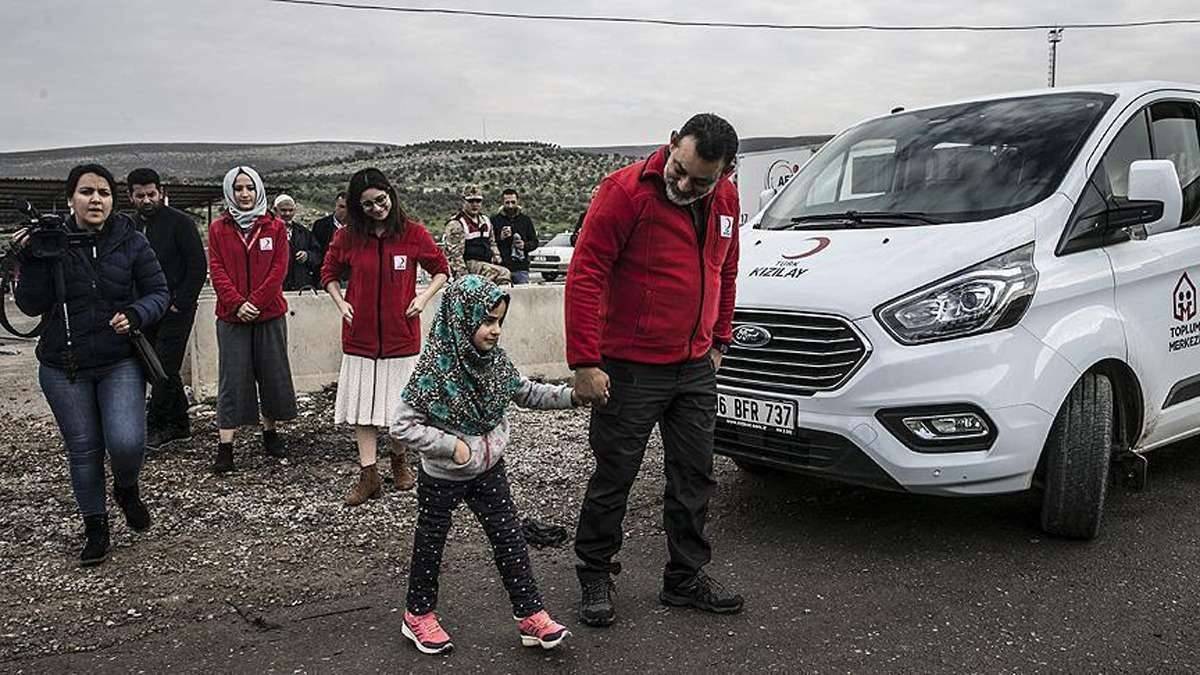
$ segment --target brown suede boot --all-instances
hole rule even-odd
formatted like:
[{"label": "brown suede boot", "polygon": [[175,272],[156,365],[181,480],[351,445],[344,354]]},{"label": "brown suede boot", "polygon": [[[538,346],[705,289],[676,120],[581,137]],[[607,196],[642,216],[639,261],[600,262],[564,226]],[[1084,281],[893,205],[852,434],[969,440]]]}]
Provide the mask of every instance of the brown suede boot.
[{"label": "brown suede boot", "polygon": [[376,465],[361,467],[359,479],[348,494],[345,500],[346,506],[358,506],[370,499],[379,497],[381,490],[381,484]]},{"label": "brown suede boot", "polygon": [[391,455],[391,464],[395,488],[404,491],[411,490],[415,485],[416,481],[416,477],[408,461],[406,448],[402,446],[394,446]]}]

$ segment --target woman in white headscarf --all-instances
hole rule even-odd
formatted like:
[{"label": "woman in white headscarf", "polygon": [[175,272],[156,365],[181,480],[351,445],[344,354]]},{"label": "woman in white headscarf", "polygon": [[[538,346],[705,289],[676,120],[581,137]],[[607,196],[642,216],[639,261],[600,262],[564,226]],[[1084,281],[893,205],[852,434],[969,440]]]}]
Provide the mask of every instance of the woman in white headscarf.
[{"label": "woman in white headscarf", "polygon": [[282,288],[290,258],[286,224],[268,212],[264,185],[256,170],[242,165],[230,170],[223,180],[225,212],[209,226],[209,252],[211,283],[217,295],[216,310],[219,367],[217,417],[219,440],[214,472],[225,473],[234,469],[232,448],[235,431],[240,426],[260,424],[260,400],[264,450],[272,457],[285,457],[285,447],[275,428],[276,422],[295,418],[296,404],[287,351],[286,304]]}]

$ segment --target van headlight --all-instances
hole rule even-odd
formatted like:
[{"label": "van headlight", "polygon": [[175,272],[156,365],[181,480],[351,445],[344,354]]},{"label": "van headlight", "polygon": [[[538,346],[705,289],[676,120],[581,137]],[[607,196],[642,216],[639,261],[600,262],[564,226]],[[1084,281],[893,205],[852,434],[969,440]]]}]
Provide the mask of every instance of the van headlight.
[{"label": "van headlight", "polygon": [[1032,300],[1037,285],[1038,273],[1033,263],[1034,244],[1030,243],[958,272],[879,307],[875,312],[876,318],[895,339],[906,346],[964,337],[1011,327],[1019,322]]}]

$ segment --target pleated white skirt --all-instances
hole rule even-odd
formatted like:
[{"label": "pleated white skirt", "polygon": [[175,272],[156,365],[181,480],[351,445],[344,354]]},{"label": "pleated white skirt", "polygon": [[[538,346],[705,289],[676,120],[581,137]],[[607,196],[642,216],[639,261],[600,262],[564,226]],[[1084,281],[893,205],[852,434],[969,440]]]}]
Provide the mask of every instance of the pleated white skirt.
[{"label": "pleated white skirt", "polygon": [[416,365],[419,356],[382,359],[373,359],[344,353],[340,371],[335,406],[335,424],[343,424],[384,427],[390,426],[402,393]]}]

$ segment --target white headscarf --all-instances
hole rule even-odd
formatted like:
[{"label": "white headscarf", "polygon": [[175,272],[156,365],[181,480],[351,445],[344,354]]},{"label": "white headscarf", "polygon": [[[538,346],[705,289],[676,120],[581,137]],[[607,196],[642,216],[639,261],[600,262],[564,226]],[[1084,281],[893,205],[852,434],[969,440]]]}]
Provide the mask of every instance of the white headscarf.
[{"label": "white headscarf", "polygon": [[[249,229],[258,218],[267,212],[267,198],[263,182],[259,175],[253,168],[246,166],[238,166],[230,170],[225,176],[223,182],[224,201],[227,210],[242,229]],[[238,208],[234,194],[234,183],[238,174],[244,174],[250,177],[256,189],[256,202],[250,211],[243,211]]]}]

